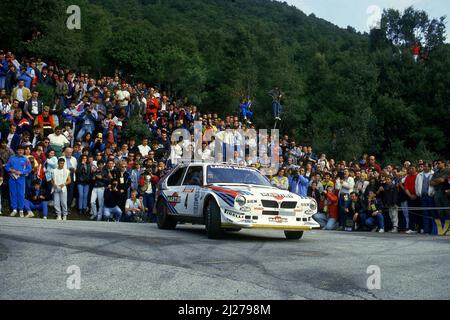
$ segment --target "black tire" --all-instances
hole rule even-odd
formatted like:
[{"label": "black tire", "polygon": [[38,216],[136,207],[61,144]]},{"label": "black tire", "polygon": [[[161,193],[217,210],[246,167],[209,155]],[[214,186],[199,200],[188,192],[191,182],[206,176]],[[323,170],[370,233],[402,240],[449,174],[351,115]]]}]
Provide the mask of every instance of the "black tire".
[{"label": "black tire", "polygon": [[298,240],[302,238],[304,232],[302,231],[284,231],[284,232],[286,239],[291,240]]},{"label": "black tire", "polygon": [[164,201],[159,201],[157,207],[157,225],[159,229],[170,230],[175,229],[177,222],[174,218],[168,215],[168,208],[165,203]]},{"label": "black tire", "polygon": [[221,218],[220,209],[215,200],[211,199],[207,203],[205,215],[205,223],[207,235],[209,239],[220,239],[223,235],[223,231],[221,227]]}]

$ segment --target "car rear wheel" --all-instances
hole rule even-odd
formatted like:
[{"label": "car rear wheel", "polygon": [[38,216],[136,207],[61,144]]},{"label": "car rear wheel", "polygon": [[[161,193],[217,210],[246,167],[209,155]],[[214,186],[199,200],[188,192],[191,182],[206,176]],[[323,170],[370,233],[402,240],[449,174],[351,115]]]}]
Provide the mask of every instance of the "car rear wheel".
[{"label": "car rear wheel", "polygon": [[216,239],[220,238],[223,234],[223,231],[221,227],[221,220],[220,209],[215,200],[210,200],[207,205],[206,207],[205,220],[205,224],[208,238],[212,239]]},{"label": "car rear wheel", "polygon": [[160,201],[157,206],[157,225],[159,229],[163,229],[168,230],[175,229],[177,222],[174,218],[169,215],[168,214],[168,208],[164,201]]},{"label": "car rear wheel", "polygon": [[284,231],[284,232],[286,239],[291,240],[298,240],[302,238],[304,232],[302,231]]}]

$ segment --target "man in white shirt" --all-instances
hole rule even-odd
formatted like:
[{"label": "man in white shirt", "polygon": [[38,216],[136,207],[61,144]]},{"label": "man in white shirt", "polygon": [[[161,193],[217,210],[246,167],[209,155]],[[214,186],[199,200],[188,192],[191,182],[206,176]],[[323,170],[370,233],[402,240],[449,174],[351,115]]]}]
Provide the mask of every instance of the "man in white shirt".
[{"label": "man in white shirt", "polygon": [[148,147],[148,138],[143,138],[142,144],[138,146],[139,151],[142,156],[144,157],[148,156],[148,152],[149,153],[151,149],[149,145]]},{"label": "man in white shirt", "polygon": [[69,145],[70,143],[66,137],[66,136],[62,134],[62,130],[59,126],[55,128],[55,133],[48,135],[48,137],[50,141],[50,146],[55,152],[57,156],[61,156],[63,148]]},{"label": "man in white shirt", "polygon": [[143,222],[144,205],[143,204],[141,200],[137,198],[137,191],[133,190],[129,199],[127,199],[125,206],[125,216],[127,221],[131,221],[134,219],[139,222]]},{"label": "man in white shirt", "polygon": [[69,206],[72,206],[73,202],[75,185],[76,177],[76,171],[78,163],[76,158],[72,156],[73,152],[73,148],[68,147],[64,149],[64,153],[62,157],[61,158],[65,160],[65,168],[69,170],[71,180],[73,183],[68,186],[67,195],[67,202]]},{"label": "man in white shirt", "polygon": [[[53,197],[54,203],[54,207],[57,214],[57,220],[67,220],[68,211],[67,200],[67,186],[71,184],[70,171],[65,168],[65,161],[63,157],[58,160],[58,167],[52,173]],[[61,215],[63,215],[63,219],[61,219]]]},{"label": "man in white shirt", "polygon": [[355,183],[353,177],[351,177],[348,169],[346,168],[344,171],[344,179],[336,179],[336,189],[339,190],[339,203],[338,201],[339,209],[339,220],[340,226],[338,230],[343,230],[345,226],[346,214],[345,210],[350,203],[350,195],[353,191]]},{"label": "man in white shirt", "polygon": [[127,86],[126,84],[122,84],[122,90],[118,89],[116,92],[116,99],[121,107],[127,107],[130,100],[130,94],[128,90],[127,91]]},{"label": "man in white shirt", "polygon": [[437,211],[428,209],[435,206],[434,199],[434,187],[430,183],[434,173],[432,167],[430,163],[423,163],[423,171],[418,174],[415,181],[415,186],[416,194],[420,201],[420,204],[423,209],[422,213],[423,217],[422,216],[423,233],[432,234],[432,224],[431,222],[433,218],[437,217]]}]

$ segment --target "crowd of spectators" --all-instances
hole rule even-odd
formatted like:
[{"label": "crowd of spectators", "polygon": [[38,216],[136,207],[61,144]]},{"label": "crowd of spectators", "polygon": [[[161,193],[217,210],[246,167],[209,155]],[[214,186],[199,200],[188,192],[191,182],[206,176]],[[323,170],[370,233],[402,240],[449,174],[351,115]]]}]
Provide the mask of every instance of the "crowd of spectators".
[{"label": "crowd of spectators", "polygon": [[[58,220],[65,220],[75,206],[81,215],[97,220],[154,222],[156,218],[153,211],[156,187],[160,178],[185,156],[185,151],[189,146],[203,161],[213,161],[216,156],[224,157],[225,149],[230,146],[233,154],[231,162],[257,168],[266,165],[240,147],[245,136],[241,133],[256,127],[252,124],[251,103],[247,102],[241,112],[221,117],[216,113],[201,111],[185,99],[174,99],[165,92],[142,83],[130,84],[118,74],[98,79],[32,58],[18,61],[13,53],[0,51],[0,109],[3,126],[0,147],[0,181],[4,201],[8,203],[11,216],[32,217],[39,211],[45,220],[48,216],[49,207],[53,207]],[[396,232],[403,229],[410,233],[431,233],[431,218],[449,215],[449,193],[450,165],[442,159],[431,162],[422,161],[416,164],[390,165],[381,168],[374,156],[365,155],[358,161],[349,162],[329,160],[324,153],[317,157],[310,146],[301,146],[285,134],[280,140],[278,157],[281,164],[280,170],[268,177],[276,187],[315,198],[319,204],[319,213],[314,217],[325,229],[389,231]],[[148,129],[148,135],[139,140],[134,137],[126,138],[123,131],[134,114],[140,116]],[[202,138],[201,149],[193,150],[194,121],[202,121]],[[54,102],[50,105],[44,105],[39,96],[40,84],[54,91]],[[192,139],[171,142],[171,134],[178,128],[189,130]],[[224,141],[224,150],[217,150],[214,139]],[[248,146],[258,146],[264,141],[246,140]]]}]

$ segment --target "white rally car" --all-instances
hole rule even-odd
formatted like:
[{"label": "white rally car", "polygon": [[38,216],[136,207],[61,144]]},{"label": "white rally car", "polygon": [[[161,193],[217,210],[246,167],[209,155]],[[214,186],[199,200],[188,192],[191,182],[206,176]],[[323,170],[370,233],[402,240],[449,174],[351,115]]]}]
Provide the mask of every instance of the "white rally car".
[{"label": "white rally car", "polygon": [[311,218],[317,211],[317,204],[314,199],[298,195],[272,186],[268,179],[256,169],[234,165],[203,163],[192,163],[188,164],[180,164],[162,179],[159,184],[156,198],[157,224],[160,229],[175,229],[177,222],[185,222],[206,225],[208,238],[219,238],[224,230],[233,231],[238,231],[243,228],[274,229],[284,230],[287,239],[301,239],[304,230],[308,230],[321,227]]}]

